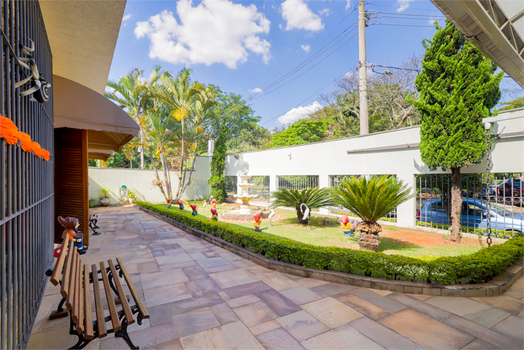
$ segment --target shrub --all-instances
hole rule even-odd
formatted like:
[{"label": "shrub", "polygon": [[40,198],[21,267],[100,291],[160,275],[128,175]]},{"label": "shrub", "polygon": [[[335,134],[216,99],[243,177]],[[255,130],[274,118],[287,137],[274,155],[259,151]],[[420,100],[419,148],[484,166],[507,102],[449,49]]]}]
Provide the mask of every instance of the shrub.
[{"label": "shrub", "polygon": [[388,279],[447,284],[462,283],[481,283],[486,282],[497,275],[504,272],[506,268],[522,259],[524,243],[523,237],[513,238],[502,244],[482,249],[472,254],[453,257],[441,257],[432,260],[354,250],[344,248],[316,246],[234,227],[228,224],[195,217],[189,214],[166,209],[149,203],[138,201],[137,205],[217,237],[241,247],[249,249],[268,258],[319,270],[329,270]]}]

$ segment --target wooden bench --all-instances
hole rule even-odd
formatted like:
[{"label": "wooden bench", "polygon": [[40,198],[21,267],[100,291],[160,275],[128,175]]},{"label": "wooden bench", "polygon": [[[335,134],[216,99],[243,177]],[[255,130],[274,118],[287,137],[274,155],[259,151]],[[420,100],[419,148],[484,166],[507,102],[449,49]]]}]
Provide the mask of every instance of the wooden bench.
[{"label": "wooden bench", "polygon": [[[117,265],[111,259],[107,261],[107,265],[102,261],[98,265],[93,264],[89,266],[83,263],[72,240],[66,235],[60,252],[53,269],[50,280],[56,287],[60,282],[62,299],[58,306],[57,311],[52,314],[50,318],[54,318],[67,316],[67,312],[63,310],[64,302],[70,317],[70,334],[78,336],[78,342],[70,349],[81,349],[88,345],[93,339],[106,337],[108,334],[115,333],[115,337],[120,337],[124,339],[131,349],[140,349],[134,345],[129,337],[127,330],[128,325],[135,323],[134,315],[136,314],[136,322],[141,325],[143,319],[148,319],[150,316],[130,277],[120,258],[116,258]],[[135,305],[130,305],[121,281],[122,276],[125,280],[128,288],[134,300]],[[102,293],[104,293],[107,301],[109,315],[105,317],[102,301]],[[95,309],[95,319],[93,319],[91,294],[93,294]],[[106,327],[106,322],[111,322],[111,330]],[[116,303],[121,305],[121,308],[117,309]],[[92,292],[89,284],[93,284]],[[114,296],[118,297],[116,302]]]}]

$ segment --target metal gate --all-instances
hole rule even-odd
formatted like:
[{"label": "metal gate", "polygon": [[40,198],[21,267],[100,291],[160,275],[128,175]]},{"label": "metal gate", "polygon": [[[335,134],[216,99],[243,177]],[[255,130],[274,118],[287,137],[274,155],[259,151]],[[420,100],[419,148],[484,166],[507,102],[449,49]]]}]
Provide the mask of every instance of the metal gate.
[{"label": "metal gate", "polygon": [[45,161],[31,153],[22,151],[20,143],[9,145],[0,137],[0,230],[2,234],[0,241],[0,349],[16,349],[25,348],[45,289],[45,272],[52,260],[52,234],[54,211],[53,121],[52,98],[43,103],[30,101],[33,95],[21,96],[21,92],[31,87],[31,81],[17,88],[14,85],[30,75],[31,71],[23,67],[18,59],[28,57],[22,51],[21,44],[30,48],[33,41],[35,50],[31,53],[40,73],[52,86],[52,57],[38,1],[2,1],[2,47],[0,71],[3,81],[0,87],[0,114],[9,119],[18,127],[19,131],[29,134],[34,142],[38,143],[51,154],[50,161]]}]

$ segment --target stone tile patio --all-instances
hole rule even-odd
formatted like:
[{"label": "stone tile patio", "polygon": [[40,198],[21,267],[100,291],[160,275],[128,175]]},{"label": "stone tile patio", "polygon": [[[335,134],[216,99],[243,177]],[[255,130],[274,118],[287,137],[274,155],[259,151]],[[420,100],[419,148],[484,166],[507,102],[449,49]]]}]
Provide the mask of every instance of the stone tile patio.
[{"label": "stone tile patio", "polygon": [[[133,207],[98,209],[101,236],[92,236],[88,253],[82,257],[85,262],[97,262],[118,256],[122,258],[152,316],[140,326],[134,324],[129,327],[129,334],[134,343],[144,349],[385,349],[524,349],[524,279],[520,278],[504,295],[490,298],[434,297],[406,294],[362,288],[288,275],[266,269],[214,245],[190,235]],[[59,288],[48,284],[27,349],[65,349],[76,343],[76,337],[68,334],[69,318],[50,321],[48,317],[60,301]],[[93,341],[86,349],[128,349],[126,342],[112,335]]]}]

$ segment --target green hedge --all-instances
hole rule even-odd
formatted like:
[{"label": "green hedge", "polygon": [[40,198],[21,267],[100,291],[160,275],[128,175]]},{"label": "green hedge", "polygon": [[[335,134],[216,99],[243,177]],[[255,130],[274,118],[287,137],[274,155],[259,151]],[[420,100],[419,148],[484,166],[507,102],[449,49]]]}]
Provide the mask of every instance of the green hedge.
[{"label": "green hedge", "polygon": [[488,281],[522,258],[524,242],[522,237],[514,238],[502,244],[482,249],[472,254],[454,257],[442,257],[427,261],[416,258],[355,250],[344,248],[316,246],[295,241],[285,238],[281,238],[234,227],[228,224],[194,217],[188,213],[165,209],[149,203],[138,201],[137,205],[175,220],[186,225],[223,239],[240,247],[249,249],[268,258],[320,270],[329,270],[388,279],[447,284],[464,283],[482,283]]},{"label": "green hedge", "polygon": [[[507,238],[511,236],[523,236],[523,233],[518,231],[512,231],[492,230],[491,232],[493,237],[503,238]],[[487,234],[487,229],[483,229],[471,227],[461,226],[460,232],[465,233],[477,234],[478,235]],[[416,226],[435,228],[445,230],[449,229],[450,225],[437,224],[435,223],[417,221]]]}]

